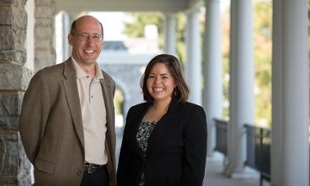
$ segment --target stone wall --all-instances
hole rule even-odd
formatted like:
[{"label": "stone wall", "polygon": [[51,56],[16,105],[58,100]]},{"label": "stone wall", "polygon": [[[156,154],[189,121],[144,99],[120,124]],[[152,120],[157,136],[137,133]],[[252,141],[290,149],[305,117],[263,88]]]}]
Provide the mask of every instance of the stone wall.
[{"label": "stone wall", "polygon": [[124,98],[123,109],[124,113],[122,113],[125,117],[130,107],[138,103],[144,102],[143,98],[142,91],[140,87],[140,79],[142,75],[141,68],[145,67],[147,65],[145,64],[104,64],[100,67],[112,76],[112,77],[115,81],[118,88],[123,92]]},{"label": "stone wall", "polygon": [[26,0],[0,0],[0,186],[17,185],[30,185],[31,180],[29,172],[30,168],[30,164],[25,155],[18,132],[18,118],[20,111],[23,93],[27,86],[30,78],[32,75],[31,71],[24,67],[26,60],[26,49],[24,48],[25,44],[27,23],[27,15],[24,7],[25,7]]},{"label": "stone wall", "polygon": [[[27,24],[27,14],[25,8],[26,0],[0,0],[0,186],[19,185],[31,185],[31,175],[30,170],[31,166],[24,152],[18,131],[18,119],[20,112],[24,91],[25,91],[32,76],[33,72],[24,66],[26,61],[27,55],[25,47]],[[36,71],[47,66],[55,64],[56,57],[53,46],[54,14],[54,0],[35,0],[35,24],[34,28],[35,42],[34,70]]]}]

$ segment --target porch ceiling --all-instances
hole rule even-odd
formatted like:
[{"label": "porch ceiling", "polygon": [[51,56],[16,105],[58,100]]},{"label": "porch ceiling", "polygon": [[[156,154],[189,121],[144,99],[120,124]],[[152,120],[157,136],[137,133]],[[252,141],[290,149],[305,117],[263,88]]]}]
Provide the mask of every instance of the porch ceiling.
[{"label": "porch ceiling", "polygon": [[71,13],[77,14],[82,12],[93,11],[112,11],[131,12],[146,11],[150,12],[154,11],[167,12],[175,12],[184,11],[193,7],[202,0],[55,0],[55,6],[56,12],[65,11]]}]

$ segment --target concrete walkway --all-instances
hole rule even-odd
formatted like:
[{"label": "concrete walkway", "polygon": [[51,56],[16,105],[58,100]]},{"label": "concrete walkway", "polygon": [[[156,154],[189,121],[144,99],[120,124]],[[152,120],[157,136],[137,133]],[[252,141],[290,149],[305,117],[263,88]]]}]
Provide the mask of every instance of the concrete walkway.
[{"label": "concrete walkway", "polygon": [[[259,178],[231,178],[228,177],[223,174],[224,167],[223,164],[223,157],[217,154],[213,156],[215,157],[207,157],[206,172],[203,186],[260,186],[260,183]],[[263,186],[268,186],[271,185],[267,182],[263,182]]]}]

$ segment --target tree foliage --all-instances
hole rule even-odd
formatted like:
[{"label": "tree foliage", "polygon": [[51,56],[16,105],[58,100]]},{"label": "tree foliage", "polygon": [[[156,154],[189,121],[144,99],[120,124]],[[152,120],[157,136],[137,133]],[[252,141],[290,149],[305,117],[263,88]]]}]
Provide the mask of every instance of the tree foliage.
[{"label": "tree foliage", "polygon": [[255,119],[256,123],[265,126],[271,126],[271,75],[272,53],[272,1],[255,1],[254,6],[254,40],[255,74]]},{"label": "tree foliage", "polygon": [[163,30],[163,18],[162,14],[158,13],[151,13],[148,12],[144,13],[129,13],[127,14],[133,18],[133,21],[125,22],[125,28],[124,32],[127,36],[135,38],[144,37],[144,27],[147,25],[151,25],[149,24],[155,25],[158,27],[158,31],[161,36],[162,36]]},{"label": "tree foliage", "polygon": [[[125,28],[124,33],[129,37],[143,37],[144,35],[144,29],[146,25],[156,25],[158,29],[159,41],[159,46],[162,50],[164,46],[164,15],[160,13],[156,13],[144,12],[142,13],[128,13],[128,15],[132,17],[133,21],[131,22],[125,22]],[[185,38],[184,34],[186,22],[186,19],[184,15],[180,14],[176,14],[176,31],[177,29],[176,36],[176,42],[177,49],[176,47],[177,56],[181,62],[183,62],[185,58]]]}]

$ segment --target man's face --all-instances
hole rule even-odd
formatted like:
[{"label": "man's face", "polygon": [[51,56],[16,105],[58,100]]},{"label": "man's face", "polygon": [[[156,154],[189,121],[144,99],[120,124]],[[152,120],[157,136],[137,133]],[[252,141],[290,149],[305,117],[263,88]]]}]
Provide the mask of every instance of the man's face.
[{"label": "man's face", "polygon": [[91,17],[82,17],[77,20],[76,25],[76,29],[74,33],[70,34],[69,33],[68,39],[69,43],[72,47],[72,54],[74,58],[77,62],[78,63],[82,65],[91,65],[95,63],[99,55],[100,55],[101,49],[103,45],[103,37],[101,28],[100,24],[95,18]]}]

